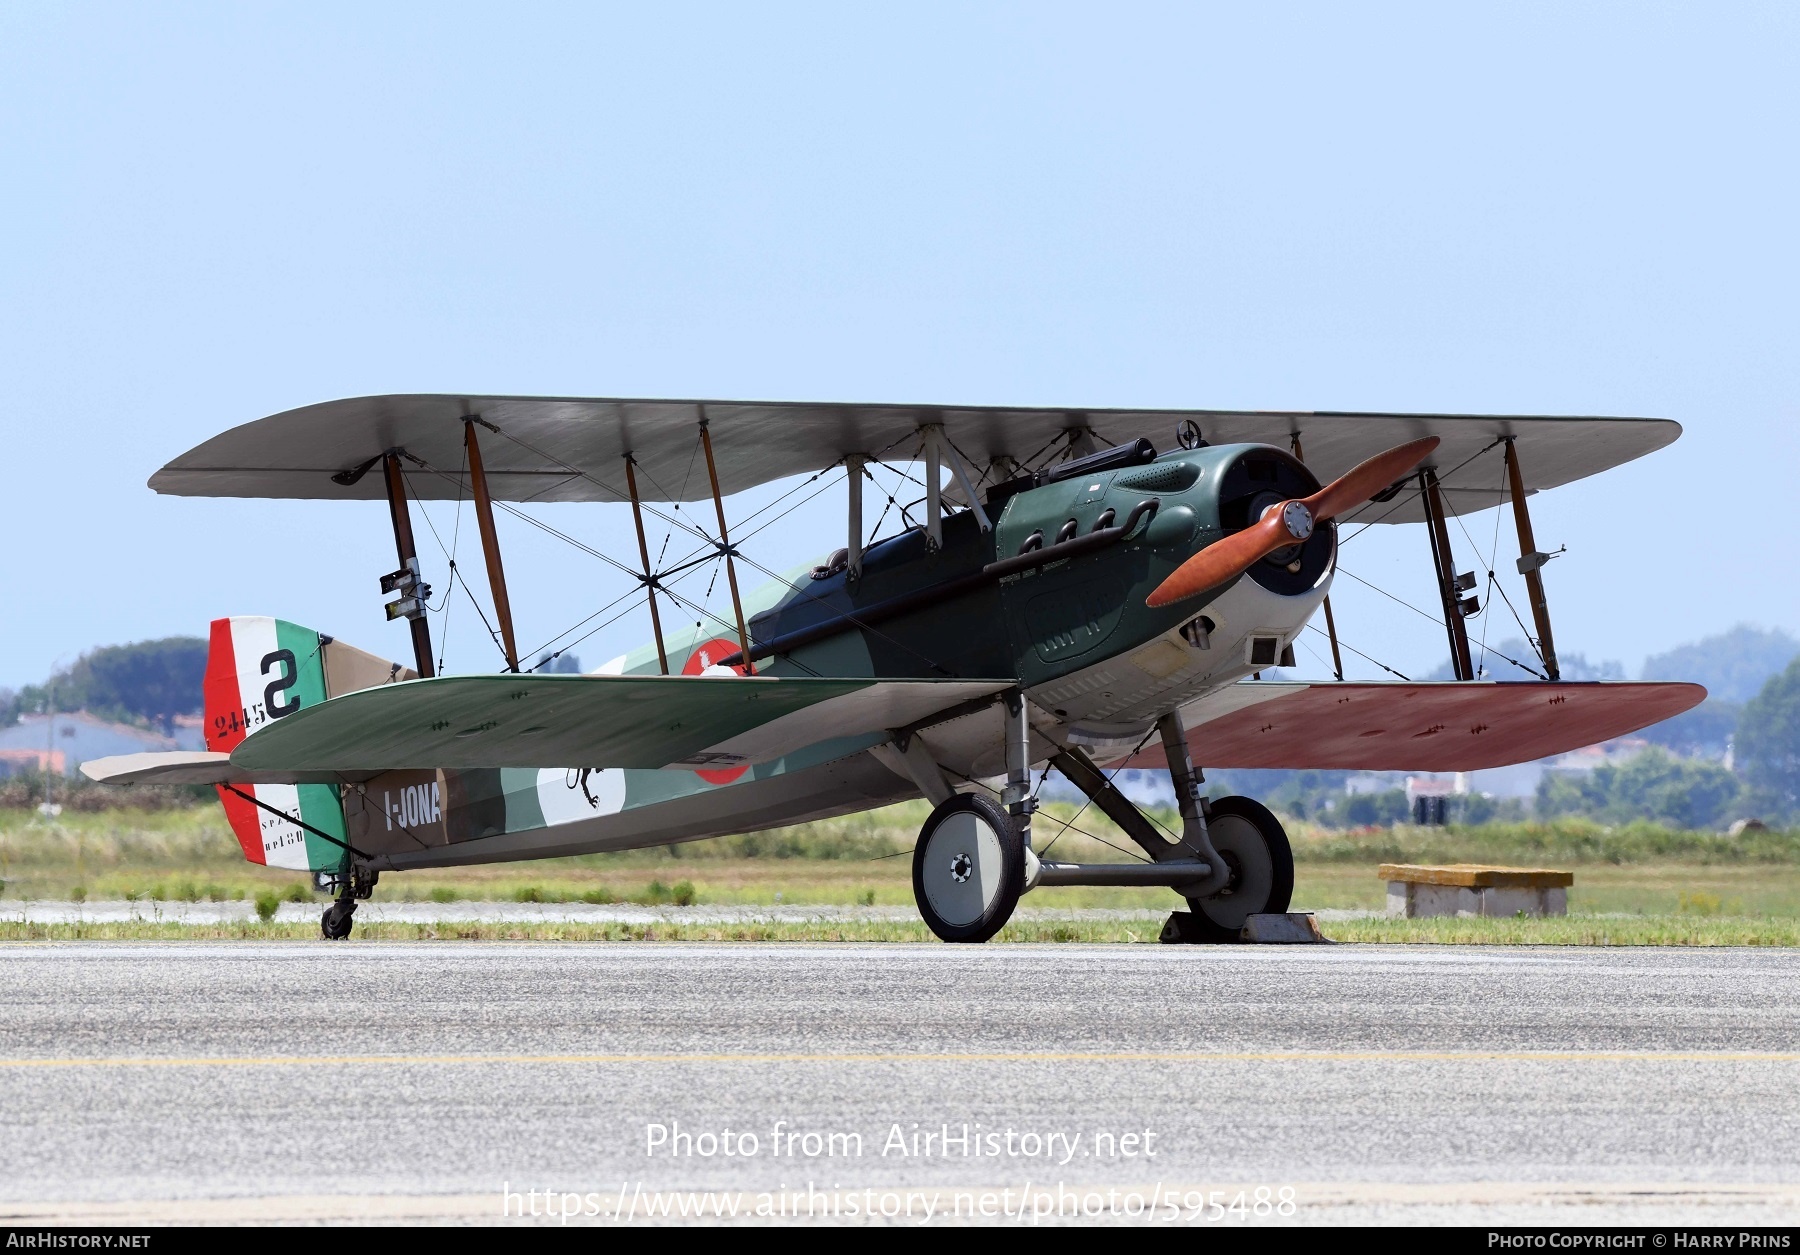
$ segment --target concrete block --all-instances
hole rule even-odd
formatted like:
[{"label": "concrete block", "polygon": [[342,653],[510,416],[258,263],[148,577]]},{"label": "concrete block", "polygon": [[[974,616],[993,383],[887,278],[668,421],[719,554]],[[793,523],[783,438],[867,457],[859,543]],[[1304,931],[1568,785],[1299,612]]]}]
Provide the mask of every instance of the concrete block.
[{"label": "concrete block", "polygon": [[1407,917],[1411,915],[1411,897],[1408,883],[1401,881],[1389,881],[1387,885],[1386,912],[1389,916]]},{"label": "concrete block", "polygon": [[1509,918],[1522,914],[1530,917],[1567,915],[1567,890],[1563,887],[1535,887],[1489,886],[1479,888],[1389,881],[1387,897],[1387,914],[1408,918],[1461,917]]},{"label": "concrete block", "polygon": [[1547,869],[1511,868],[1469,864],[1434,866],[1383,864],[1378,872],[1387,882],[1387,914],[1412,918],[1449,917],[1493,917],[1564,915],[1567,911],[1567,889],[1573,882],[1572,873]]}]

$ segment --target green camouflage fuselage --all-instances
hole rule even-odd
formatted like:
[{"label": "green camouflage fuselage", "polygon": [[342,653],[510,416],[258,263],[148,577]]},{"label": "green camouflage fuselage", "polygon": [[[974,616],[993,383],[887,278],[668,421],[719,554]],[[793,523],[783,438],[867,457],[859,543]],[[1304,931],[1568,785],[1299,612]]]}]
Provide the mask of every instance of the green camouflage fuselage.
[{"label": "green camouflage fuselage", "polygon": [[[1254,667],[1235,645],[1253,621],[1285,636],[1298,631],[1327,585],[1335,553],[1335,530],[1322,525],[1307,543],[1256,564],[1246,576],[1200,597],[1155,610],[1144,598],[1192,553],[1255,520],[1267,502],[1306,495],[1318,486],[1300,462],[1269,446],[1231,445],[1170,453],[1147,463],[993,495],[993,529],[984,531],[970,509],[945,517],[938,550],[919,527],[875,543],[864,555],[860,580],[841,570],[816,579],[809,568],[748,594],[745,605],[754,647],[918,593],[927,604],[860,626],[854,624],[757,662],[758,672],[780,676],[1015,678],[1027,691],[1053,694],[1056,716],[1082,717],[1055,694],[1081,690],[1080,676],[1093,674],[1095,693],[1082,699],[1105,718],[1120,718],[1099,700],[1114,698],[1106,664],[1176,634],[1242,585],[1274,611],[1231,611],[1234,632],[1215,669],[1141,701],[1164,704],[1239,679]],[[882,804],[917,791],[866,753],[887,738],[872,734],[826,741],[769,763],[722,772],[620,769],[586,772],[573,767],[440,772],[444,845],[427,850],[396,840],[383,825],[394,787],[423,787],[431,773],[396,773],[345,799],[351,842],[385,855],[376,865],[396,867],[528,857],[645,845],[746,831]],[[733,632],[695,628],[664,639],[671,670],[696,672],[737,648]],[[1121,524],[1147,500],[1155,513],[1113,542],[1058,558],[1055,540]],[[1040,533],[1046,561],[1029,569],[981,581],[982,568],[1016,554]],[[647,645],[601,668],[615,674],[653,674],[661,670],[655,645]],[[961,580],[979,585],[934,601],[930,591]],[[1144,711],[1132,709],[1125,723],[1141,723]]]}]

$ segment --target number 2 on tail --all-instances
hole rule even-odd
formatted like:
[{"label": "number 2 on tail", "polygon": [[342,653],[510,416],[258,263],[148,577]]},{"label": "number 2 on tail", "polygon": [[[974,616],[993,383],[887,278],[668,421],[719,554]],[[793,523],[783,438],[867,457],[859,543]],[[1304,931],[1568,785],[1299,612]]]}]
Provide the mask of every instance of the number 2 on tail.
[{"label": "number 2 on tail", "polygon": [[263,656],[259,669],[262,675],[270,675],[271,668],[279,664],[283,673],[267,685],[264,692],[265,706],[271,718],[279,719],[300,709],[300,700],[283,700],[283,696],[297,681],[297,666],[295,656],[291,650],[279,649]]}]

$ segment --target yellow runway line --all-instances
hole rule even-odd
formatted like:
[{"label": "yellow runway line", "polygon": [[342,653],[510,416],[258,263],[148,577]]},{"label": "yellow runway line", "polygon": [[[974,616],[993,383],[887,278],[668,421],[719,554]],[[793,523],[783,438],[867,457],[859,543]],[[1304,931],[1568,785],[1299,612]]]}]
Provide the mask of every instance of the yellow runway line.
[{"label": "yellow runway line", "polygon": [[501,1054],[376,1055],[230,1057],[0,1058],[0,1070],[107,1068],[235,1068],[428,1065],[672,1065],[1060,1063],[1485,1063],[1800,1063],[1800,1052],[1618,1051],[1415,1051],[1119,1052],[894,1053],[890,1054],[845,1053],[709,1054],[670,1053],[513,1055]]}]

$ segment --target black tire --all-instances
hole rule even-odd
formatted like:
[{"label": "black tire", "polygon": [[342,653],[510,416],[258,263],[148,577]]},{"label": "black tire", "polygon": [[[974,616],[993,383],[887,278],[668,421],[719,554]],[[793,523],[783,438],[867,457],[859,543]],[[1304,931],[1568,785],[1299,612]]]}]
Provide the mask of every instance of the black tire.
[{"label": "black tire", "polygon": [[1237,942],[1248,914],[1286,912],[1291,902],[1294,880],[1292,849],[1281,823],[1264,805],[1244,796],[1228,796],[1212,802],[1208,829],[1211,842],[1232,869],[1232,881],[1214,897],[1190,900],[1192,919],[1187,928],[1203,941]]},{"label": "black tire", "polygon": [[919,913],[933,933],[945,942],[980,943],[994,936],[1009,919],[1025,886],[1025,844],[1017,822],[1000,806],[986,797],[965,794],[952,797],[934,810],[922,829],[914,850],[913,885]]},{"label": "black tire", "polygon": [[353,909],[348,911],[341,910],[339,903],[335,902],[326,908],[321,919],[321,928],[324,938],[328,940],[339,940],[348,938],[352,932],[354,914]]}]

